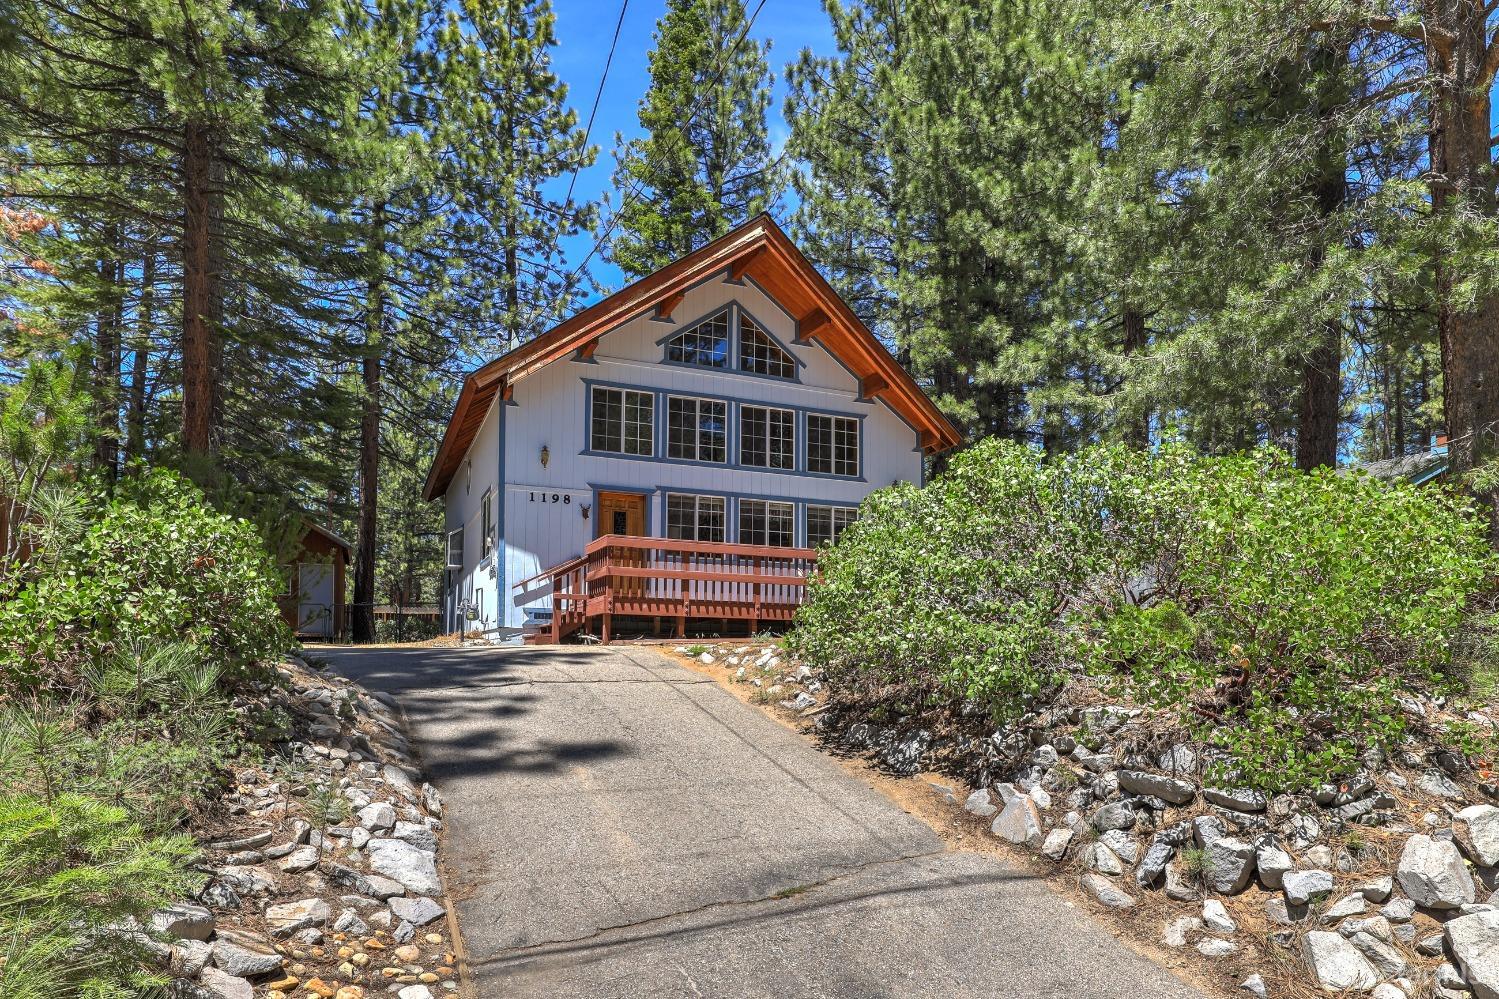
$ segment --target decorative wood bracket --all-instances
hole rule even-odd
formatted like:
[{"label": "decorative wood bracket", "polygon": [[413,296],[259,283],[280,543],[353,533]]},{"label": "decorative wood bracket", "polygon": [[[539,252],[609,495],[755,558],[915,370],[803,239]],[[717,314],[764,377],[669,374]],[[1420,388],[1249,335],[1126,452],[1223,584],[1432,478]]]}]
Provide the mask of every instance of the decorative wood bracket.
[{"label": "decorative wood bracket", "polygon": [[591,361],[600,342],[601,338],[596,337],[585,342],[577,348],[574,356],[574,360],[583,361]]},{"label": "decorative wood bracket", "polygon": [[673,293],[658,303],[655,310],[654,319],[660,321],[671,321],[673,313],[681,304],[685,296],[683,292],[678,291]]},{"label": "decorative wood bracket", "polygon": [[919,436],[919,441],[921,449],[925,452],[934,451],[938,444],[937,436],[932,432],[927,430],[921,430]]},{"label": "decorative wood bracket", "polygon": [[514,386],[507,380],[503,385],[501,389],[501,400],[506,403],[511,403],[513,399]]},{"label": "decorative wood bracket", "polygon": [[863,399],[874,399],[889,390],[891,386],[886,378],[878,374],[873,374],[860,379],[860,394]]},{"label": "decorative wood bracket", "polygon": [[830,319],[821,308],[814,308],[810,313],[798,320],[797,333],[793,342],[798,345],[809,345],[830,323]]},{"label": "decorative wood bracket", "polygon": [[765,252],[765,246],[760,246],[744,254],[731,262],[728,267],[727,282],[735,284],[740,284],[749,266]]}]

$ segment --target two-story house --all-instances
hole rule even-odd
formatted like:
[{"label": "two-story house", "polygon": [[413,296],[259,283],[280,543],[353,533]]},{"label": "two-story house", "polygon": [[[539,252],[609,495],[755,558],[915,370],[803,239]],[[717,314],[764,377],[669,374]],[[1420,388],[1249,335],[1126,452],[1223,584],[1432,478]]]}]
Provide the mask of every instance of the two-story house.
[{"label": "two-story house", "polygon": [[[869,492],[899,481],[921,482],[925,456],[956,446],[959,434],[774,223],[763,215],[569,318],[549,331],[468,375],[426,482],[425,497],[445,499],[448,549],[443,625],[455,631],[464,623],[504,639],[549,626],[570,585],[544,574],[552,567],[595,558],[577,569],[576,586],[595,593],[588,617],[604,612],[684,619],[785,617],[785,600],[773,607],[764,583],[775,573],[804,573],[816,547],[838,536]],[[661,538],[659,546],[600,553],[598,538]],[[601,604],[601,578],[613,595]],[[735,600],[757,605],[741,615]]]}]

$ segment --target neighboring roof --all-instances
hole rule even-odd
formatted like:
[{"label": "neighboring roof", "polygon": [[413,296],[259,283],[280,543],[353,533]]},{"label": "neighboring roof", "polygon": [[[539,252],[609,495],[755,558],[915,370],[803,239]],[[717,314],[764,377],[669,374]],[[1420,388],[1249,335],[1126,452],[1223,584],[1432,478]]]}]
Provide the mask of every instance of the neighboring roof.
[{"label": "neighboring roof", "polygon": [[1426,451],[1362,464],[1353,467],[1383,481],[1405,480],[1417,486],[1438,478],[1448,470],[1448,448],[1444,445]]},{"label": "neighboring roof", "polygon": [[350,559],[353,545],[341,536],[330,529],[311,521],[304,521],[304,533],[317,533],[331,541],[334,545],[342,550],[344,563],[347,563]]},{"label": "neighboring roof", "polygon": [[466,378],[422,492],[427,500],[443,495],[497,394],[507,398],[515,384],[546,365],[581,350],[589,354],[599,338],[650,309],[672,312],[686,289],[720,271],[728,270],[733,279],[748,275],[797,320],[802,341],[814,338],[860,378],[862,395],[880,398],[919,432],[922,449],[933,454],[961,444],[959,432],[848,307],[770,217],[762,214],[658,271],[583,310],[543,334],[474,371]]}]

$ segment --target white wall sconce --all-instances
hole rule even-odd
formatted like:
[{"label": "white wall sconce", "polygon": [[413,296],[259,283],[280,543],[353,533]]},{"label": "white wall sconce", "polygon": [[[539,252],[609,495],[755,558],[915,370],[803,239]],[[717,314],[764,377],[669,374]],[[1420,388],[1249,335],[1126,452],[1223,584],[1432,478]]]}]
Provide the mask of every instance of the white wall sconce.
[{"label": "white wall sconce", "polygon": [[540,463],[544,469],[548,466],[550,459],[550,452],[549,447],[545,444],[543,444],[540,450]]}]

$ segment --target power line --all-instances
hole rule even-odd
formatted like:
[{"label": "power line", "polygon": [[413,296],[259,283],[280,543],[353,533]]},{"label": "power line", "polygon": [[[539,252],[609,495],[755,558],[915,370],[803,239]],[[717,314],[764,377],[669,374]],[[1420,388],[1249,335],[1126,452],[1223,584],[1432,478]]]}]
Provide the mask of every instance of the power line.
[{"label": "power line", "polygon": [[[739,47],[752,29],[767,0],[760,0],[755,9],[747,20],[744,27],[732,43],[713,83],[700,94],[690,113],[681,126],[684,130],[690,127],[704,107],[705,98],[711,96],[721,84]],[[568,276],[564,286],[570,286],[588,263],[612,234],[625,207],[638,197],[643,183],[637,180],[621,201],[619,209],[614,212],[607,228],[596,239],[590,251]]]},{"label": "power line", "polygon": [[[628,5],[628,0],[622,0],[619,14],[607,58],[585,128],[585,132],[582,145],[586,151],[588,144],[617,45]],[[580,158],[571,175],[564,204],[570,204],[576,181],[582,165],[582,159]]]}]

